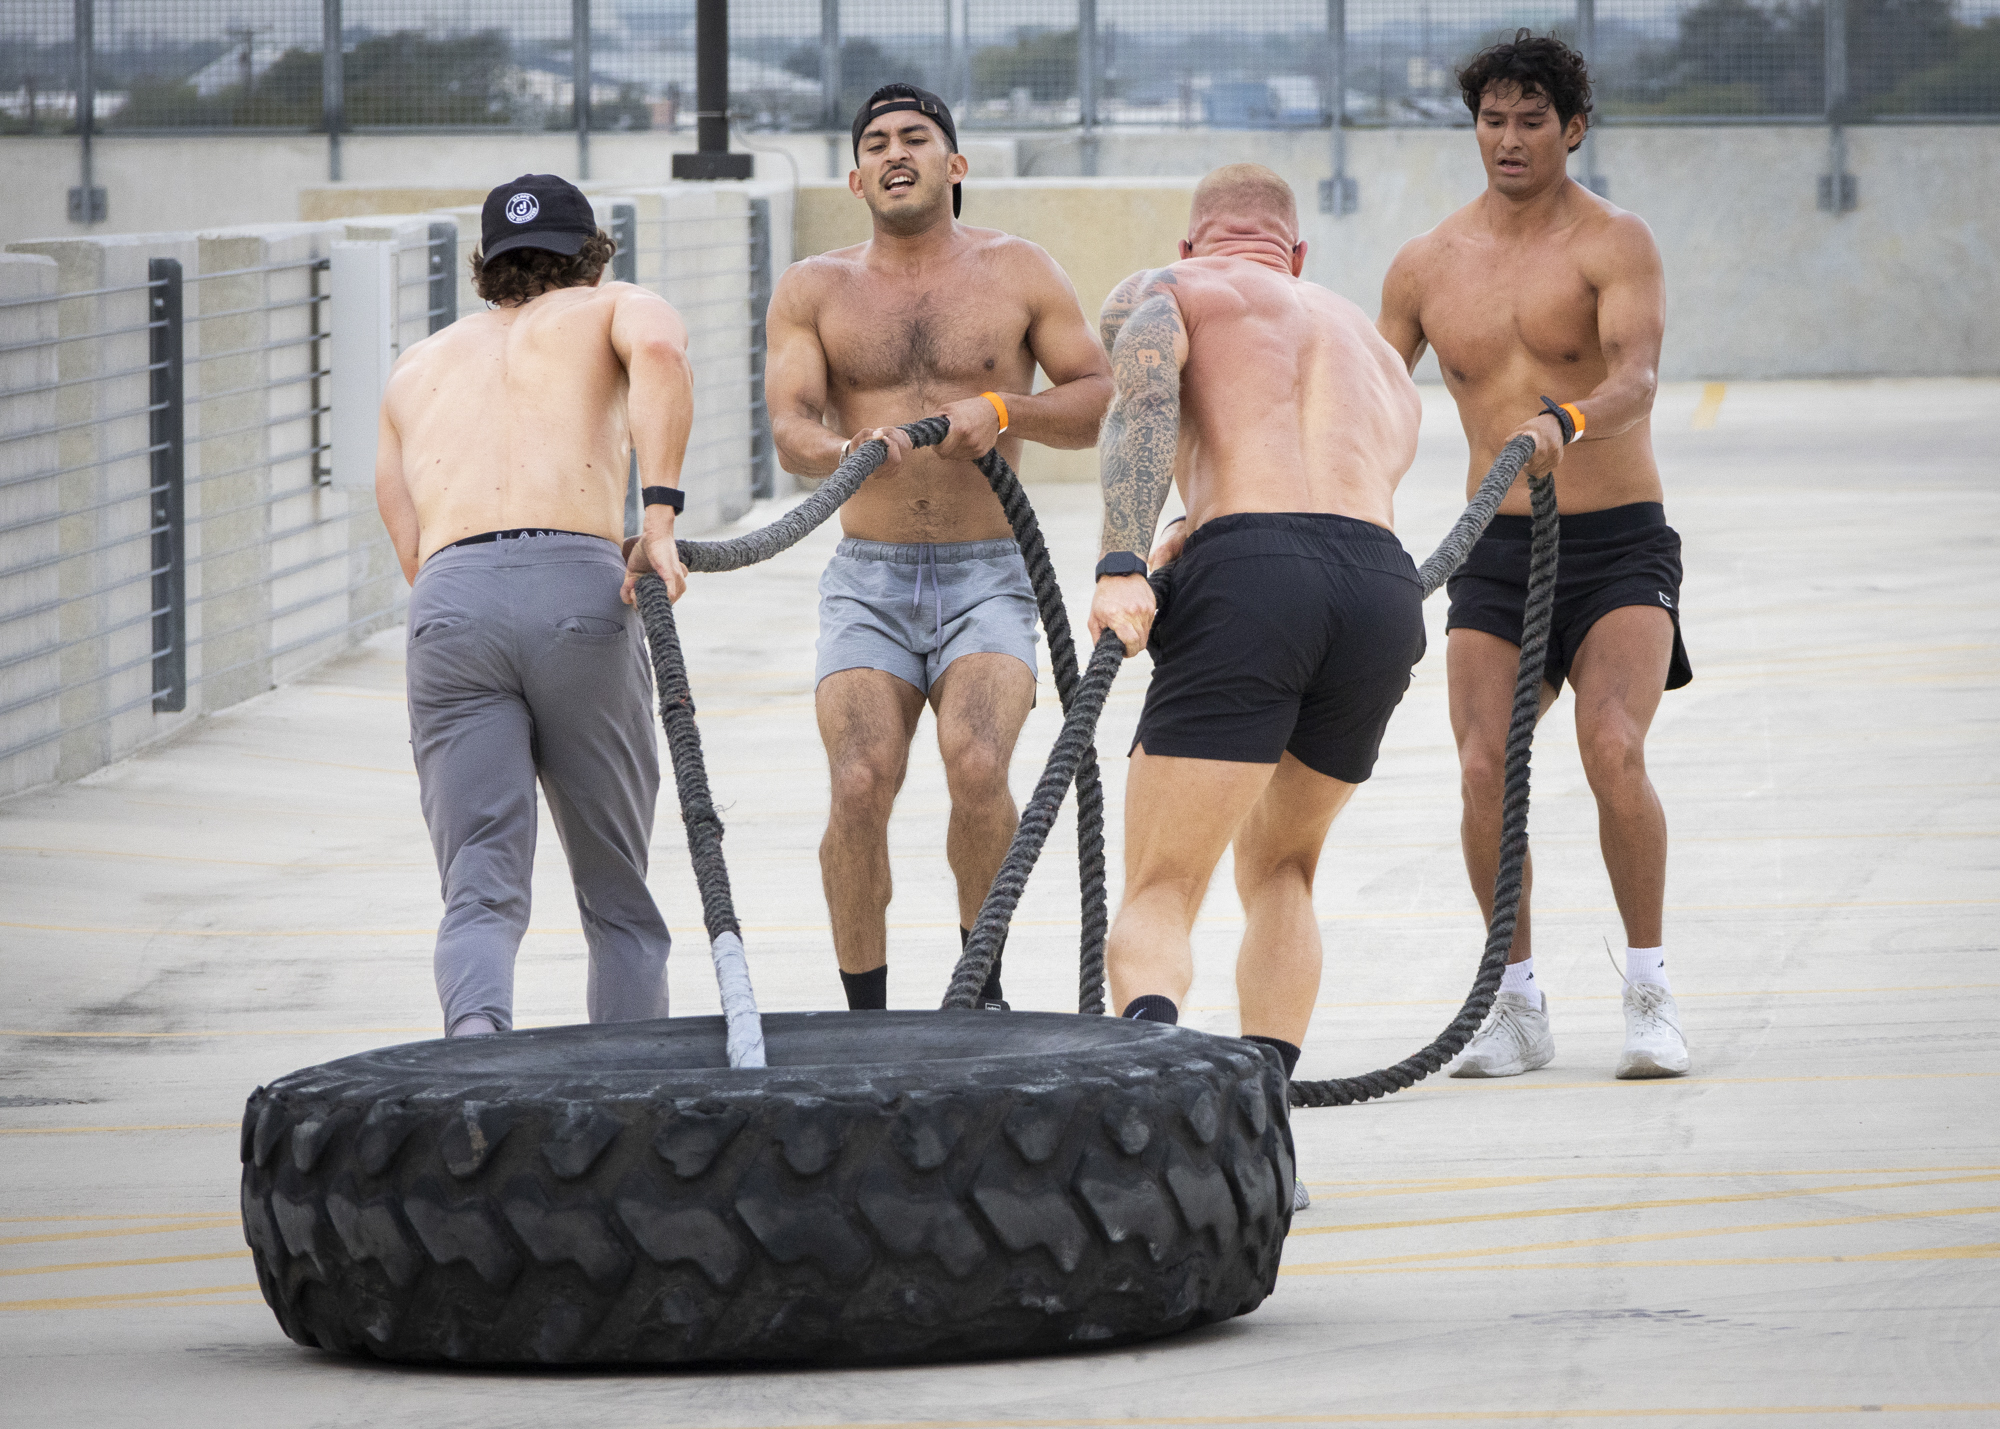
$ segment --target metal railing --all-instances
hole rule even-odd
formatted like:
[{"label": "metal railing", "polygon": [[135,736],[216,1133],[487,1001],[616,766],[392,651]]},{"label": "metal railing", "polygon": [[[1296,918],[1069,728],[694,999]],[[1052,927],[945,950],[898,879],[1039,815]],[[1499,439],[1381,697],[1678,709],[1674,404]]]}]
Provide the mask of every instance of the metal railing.
[{"label": "metal railing", "polygon": [[[373,460],[335,459],[335,432],[373,434],[377,388],[335,374],[336,337],[356,311],[386,313],[378,344],[388,355],[457,319],[461,217],[439,214],[360,220],[345,225],[164,236],[150,258],[90,238],[21,245],[0,260],[0,794],[86,773],[203,711],[230,705],[402,616],[402,576],[371,499]],[[769,495],[775,468],[762,394],[762,315],[772,283],[768,204],[747,194],[689,186],[612,201],[609,219],[620,245],[612,276],[655,288],[682,309],[696,372],[694,430],[683,472],[690,533],[740,515],[757,491]],[[341,237],[384,257],[385,309],[357,308],[334,288]]]}]

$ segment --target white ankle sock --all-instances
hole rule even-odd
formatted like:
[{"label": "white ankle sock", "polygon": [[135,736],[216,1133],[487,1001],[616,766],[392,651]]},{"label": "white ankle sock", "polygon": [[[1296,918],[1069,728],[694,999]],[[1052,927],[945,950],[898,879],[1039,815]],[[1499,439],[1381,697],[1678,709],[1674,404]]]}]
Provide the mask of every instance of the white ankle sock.
[{"label": "white ankle sock", "polygon": [[1541,998],[1541,989],[1534,977],[1532,956],[1520,962],[1507,964],[1499,991],[1520,994],[1539,1007]]},{"label": "white ankle sock", "polygon": [[1670,990],[1668,978],[1664,970],[1664,947],[1657,947],[1644,949],[1627,947],[1625,976],[1628,982],[1648,982]]}]

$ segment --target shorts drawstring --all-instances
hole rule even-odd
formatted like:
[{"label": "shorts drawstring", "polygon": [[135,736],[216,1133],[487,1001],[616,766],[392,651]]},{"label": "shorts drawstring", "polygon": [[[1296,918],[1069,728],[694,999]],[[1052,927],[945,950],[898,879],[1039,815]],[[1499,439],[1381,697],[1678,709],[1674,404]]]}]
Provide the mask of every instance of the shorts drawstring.
[{"label": "shorts drawstring", "polygon": [[934,638],[941,642],[941,592],[934,545],[930,543],[920,543],[916,572],[915,588],[913,594],[912,615],[920,614],[926,560],[929,564],[934,602]]}]

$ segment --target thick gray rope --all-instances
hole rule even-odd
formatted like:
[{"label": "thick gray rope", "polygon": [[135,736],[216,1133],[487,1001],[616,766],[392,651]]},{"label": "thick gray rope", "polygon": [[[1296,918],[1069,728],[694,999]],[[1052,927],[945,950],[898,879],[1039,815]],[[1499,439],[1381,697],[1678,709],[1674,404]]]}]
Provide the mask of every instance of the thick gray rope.
[{"label": "thick gray rope", "polygon": [[679,799],[725,1017],[728,1060],[731,1067],[766,1066],[761,1020],[756,1007],[721,845],[723,825],[711,797],[687,673],[666,588],[655,574],[640,579],[636,594],[650,647],[661,714],[670,749]]},{"label": "thick gray rope", "polygon": [[[1006,514],[1022,553],[1045,632],[1056,691],[1066,716],[1074,709],[1080,685],[1080,664],[1060,587],[1031,503],[1010,466],[995,448],[979,465]],[[1084,748],[1076,772],[1078,853],[1081,900],[1079,1012],[1100,1015],[1105,1009],[1105,950],[1109,924],[1104,836],[1104,797],[1094,740]],[[960,964],[975,959],[981,970],[981,987],[1007,929],[1004,921],[987,946],[976,923]]]},{"label": "thick gray rope", "polygon": [[1467,559],[1534,450],[1533,438],[1518,436],[1505,444],[1468,506],[1418,572],[1424,599],[1434,594]]},{"label": "thick gray rope", "polygon": [[1528,814],[1532,739],[1538,718],[1557,574],[1559,522],[1552,476],[1528,478],[1534,516],[1528,590],[1515,694],[1506,748],[1501,856],[1486,947],[1470,992],[1456,1017],[1433,1042],[1414,1055],[1390,1067],[1353,1077],[1290,1083],[1291,1104],[1310,1107],[1346,1105],[1399,1091],[1441,1068],[1460,1052],[1485,1020],[1498,989],[1515,932],[1528,845]]},{"label": "thick gray rope", "polygon": [[1126,657],[1116,633],[1106,630],[1096,646],[1038,784],[1023,813],[1008,852],[984,902],[940,1009],[968,1009],[973,1007],[983,987],[988,971],[1069,786],[1094,746],[1095,729],[1108,691]]},{"label": "thick gray rope", "polygon": [[[772,523],[740,537],[715,541],[677,540],[680,559],[689,572],[711,573],[739,569],[771,558],[796,544],[827,520],[879,466],[887,450],[879,440],[857,445],[815,492]],[[916,448],[940,444],[949,430],[948,420],[940,416],[905,424],[902,428]]]}]

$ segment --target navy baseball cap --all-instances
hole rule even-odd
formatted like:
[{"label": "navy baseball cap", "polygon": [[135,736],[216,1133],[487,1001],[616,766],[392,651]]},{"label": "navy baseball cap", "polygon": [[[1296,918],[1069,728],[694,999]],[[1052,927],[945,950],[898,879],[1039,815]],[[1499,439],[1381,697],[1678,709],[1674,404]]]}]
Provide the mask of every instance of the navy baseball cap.
[{"label": "navy baseball cap", "polygon": [[[859,141],[868,124],[878,115],[902,111],[915,111],[934,121],[943,132],[953,153],[959,152],[954,120],[948,107],[937,95],[912,85],[892,82],[879,88],[860,106],[851,126],[851,138],[857,166],[859,161]],[[952,199],[954,218],[959,217],[962,205],[962,185],[953,183]]]},{"label": "navy baseball cap", "polygon": [[573,257],[598,230],[595,214],[587,198],[574,186],[556,175],[525,174],[490,191],[483,205],[481,255],[483,261],[520,248],[538,249]]}]

